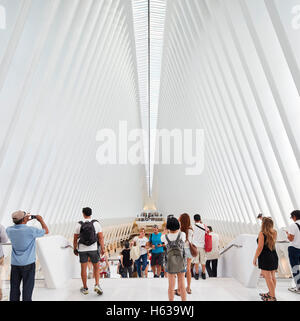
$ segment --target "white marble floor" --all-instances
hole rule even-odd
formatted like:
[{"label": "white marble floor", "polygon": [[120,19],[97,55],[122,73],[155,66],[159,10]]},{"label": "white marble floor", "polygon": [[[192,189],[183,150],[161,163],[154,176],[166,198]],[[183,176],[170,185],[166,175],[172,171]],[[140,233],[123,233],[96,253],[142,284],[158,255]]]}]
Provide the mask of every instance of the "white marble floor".
[{"label": "white marble floor", "polygon": [[[127,301],[168,301],[167,293],[168,285],[167,279],[102,279],[101,286],[104,292],[103,296],[98,296],[93,290],[93,280],[88,280],[88,285],[90,288],[90,293],[85,296],[78,291],[81,286],[81,280],[73,278],[65,288],[61,289],[49,289],[45,288],[44,281],[37,281],[33,296],[33,300],[38,301]],[[237,281],[229,278],[216,278],[218,279],[197,280],[192,280],[192,295],[188,295],[188,301],[260,301],[259,292],[266,291],[264,280],[260,280],[259,285],[257,289],[250,289],[246,288]],[[277,288],[277,299],[280,301],[300,301],[300,295],[289,292],[287,288],[291,286],[291,280],[279,280]],[[8,292],[8,286],[4,291],[7,298]],[[176,301],[181,300],[177,296]]]}]

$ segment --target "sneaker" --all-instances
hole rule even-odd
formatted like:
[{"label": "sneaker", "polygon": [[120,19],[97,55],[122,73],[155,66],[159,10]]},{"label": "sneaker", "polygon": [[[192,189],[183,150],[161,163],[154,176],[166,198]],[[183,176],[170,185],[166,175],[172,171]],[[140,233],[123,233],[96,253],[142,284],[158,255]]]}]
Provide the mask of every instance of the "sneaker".
[{"label": "sneaker", "polygon": [[99,285],[95,285],[94,290],[98,295],[102,295],[103,293],[103,291]]},{"label": "sneaker", "polygon": [[82,287],[80,290],[81,293],[85,295],[86,295],[90,292],[88,292],[88,288],[86,288]]},{"label": "sneaker", "polygon": [[202,279],[205,280],[206,278],[206,274],[202,272],[201,275]]},{"label": "sneaker", "polygon": [[154,278],[159,278],[159,276],[158,275],[154,275]]},{"label": "sneaker", "polygon": [[199,280],[199,274],[196,274],[195,272],[195,280]]},{"label": "sneaker", "polygon": [[300,289],[298,289],[295,287],[291,288],[288,289],[288,290],[294,293],[300,294]]}]

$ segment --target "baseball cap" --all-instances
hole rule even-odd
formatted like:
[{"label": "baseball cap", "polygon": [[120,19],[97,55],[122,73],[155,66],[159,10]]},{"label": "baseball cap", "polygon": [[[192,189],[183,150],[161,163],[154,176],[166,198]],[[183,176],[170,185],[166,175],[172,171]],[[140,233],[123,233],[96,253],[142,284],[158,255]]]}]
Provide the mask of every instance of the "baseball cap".
[{"label": "baseball cap", "polygon": [[14,212],[12,215],[13,222],[14,221],[16,222],[21,220],[26,216],[26,212],[22,211],[16,211],[18,212]]}]

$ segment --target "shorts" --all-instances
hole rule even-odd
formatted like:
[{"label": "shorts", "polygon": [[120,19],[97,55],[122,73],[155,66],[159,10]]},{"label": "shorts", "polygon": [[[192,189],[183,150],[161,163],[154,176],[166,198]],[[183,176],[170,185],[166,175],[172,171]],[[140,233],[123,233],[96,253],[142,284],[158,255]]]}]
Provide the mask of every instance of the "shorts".
[{"label": "shorts", "polygon": [[205,249],[203,248],[199,248],[198,246],[197,250],[198,248],[198,255],[194,258],[193,259],[193,263],[198,264],[205,265],[207,260],[206,255]]},{"label": "shorts", "polygon": [[186,259],[193,259],[193,256],[191,255],[190,248],[185,248],[185,255]]},{"label": "shorts", "polygon": [[154,266],[158,265],[162,266],[163,264],[164,259],[163,257],[164,253],[162,252],[160,253],[152,253],[151,262],[151,267]]},{"label": "shorts", "polygon": [[98,263],[100,260],[100,256],[98,251],[97,250],[95,251],[91,251],[79,252],[80,263],[86,263],[88,262],[88,258],[90,258],[91,262],[94,264]]}]

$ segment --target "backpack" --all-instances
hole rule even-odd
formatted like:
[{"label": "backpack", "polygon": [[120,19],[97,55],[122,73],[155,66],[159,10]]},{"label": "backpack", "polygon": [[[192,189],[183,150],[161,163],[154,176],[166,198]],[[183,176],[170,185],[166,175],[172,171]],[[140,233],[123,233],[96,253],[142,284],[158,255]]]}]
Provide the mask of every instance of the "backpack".
[{"label": "backpack", "polygon": [[88,246],[89,246],[99,241],[95,230],[94,223],[94,222],[98,222],[97,220],[93,220],[91,221],[81,222],[83,221],[78,222],[81,226],[79,238],[79,242],[78,243]]},{"label": "backpack", "polygon": [[208,230],[206,229],[204,229],[196,224],[195,224],[199,229],[200,227],[200,229],[205,231],[205,247],[204,245],[205,252],[211,252],[212,250],[212,236],[210,235]]},{"label": "backpack", "polygon": [[167,250],[166,257],[166,264],[168,273],[174,274],[183,272],[185,269],[185,256],[184,243],[181,238],[181,232],[179,232],[176,240],[174,241],[170,241],[167,234],[166,236],[165,236],[168,243],[167,242],[166,249]]}]

